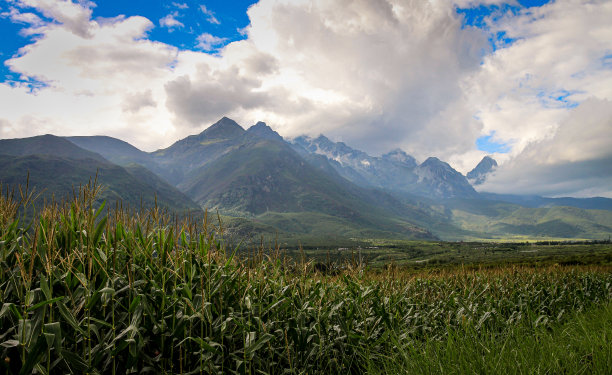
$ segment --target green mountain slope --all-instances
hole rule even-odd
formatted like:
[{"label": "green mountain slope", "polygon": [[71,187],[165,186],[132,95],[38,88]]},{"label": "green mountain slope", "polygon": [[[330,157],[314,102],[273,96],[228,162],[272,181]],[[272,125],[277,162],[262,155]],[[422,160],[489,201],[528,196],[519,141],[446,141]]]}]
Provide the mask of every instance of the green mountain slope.
[{"label": "green mountain slope", "polygon": [[[179,187],[197,202],[206,207],[239,216],[246,216],[288,232],[311,233],[321,226],[312,216],[324,217],[327,222],[335,222],[327,228],[352,227],[352,235],[374,232],[387,235],[393,234],[416,238],[434,238],[431,234],[401,216],[376,204],[365,190],[357,188],[346,180],[332,178],[306,162],[288,144],[274,140],[253,138],[225,154],[212,163],[206,164],[195,172]],[[289,225],[288,216],[293,223],[299,221],[298,225]]]},{"label": "green mountain slope", "polygon": [[489,200],[500,201],[517,204],[526,207],[540,208],[541,207],[564,206],[575,207],[585,209],[612,210],[612,199],[602,197],[580,198],[564,197],[554,198],[550,198],[533,195],[521,195],[499,194],[481,192],[479,197]]},{"label": "green mountain slope", "polygon": [[151,162],[151,156],[147,153],[142,151],[126,142],[116,138],[105,136],[75,136],[64,138],[83,149],[100,154],[106,159],[118,165],[127,165],[133,163],[137,163],[145,166]]},{"label": "green mountain slope", "polygon": [[56,157],[61,157],[77,159],[91,159],[103,162],[108,162],[101,155],[84,149],[63,138],[52,135],[43,135],[28,138],[12,139],[6,139],[0,140],[0,154],[15,156],[23,156],[36,154],[43,155],[52,155]]},{"label": "green mountain slope", "polygon": [[[156,198],[159,206],[178,212],[193,211],[201,211],[198,205],[178,190],[153,173],[141,166],[133,164],[124,168],[112,163],[96,152],[83,149],[68,139],[51,135],[46,135],[28,138],[0,140],[0,181],[6,186],[24,185],[29,171],[30,176],[29,183],[39,191],[44,199],[56,198],[60,199],[72,193],[74,188],[86,184],[97,175],[99,183],[105,188],[100,198],[113,202],[121,200],[123,204],[136,208],[154,206]],[[96,151],[102,152],[110,158],[114,158],[118,155],[129,155],[136,158],[145,158],[149,155],[124,142],[110,137],[72,137],[71,139],[84,144]]]},{"label": "green mountain slope", "polygon": [[104,188],[99,200],[106,200],[108,204],[113,204],[120,200],[124,206],[139,208],[142,201],[143,207],[154,207],[156,195],[159,206],[175,212],[200,211],[199,207],[183,194],[151,173],[142,171],[143,167],[130,168],[132,174],[122,167],[106,162],[102,162],[92,159],[75,159],[63,158],[50,155],[40,155],[14,156],[0,155],[0,181],[5,188],[18,185],[25,185],[29,171],[29,186],[41,193],[41,199],[49,200],[53,197],[58,200],[68,196],[80,185],[84,185],[94,178],[98,173],[98,181]]},{"label": "green mountain slope", "polygon": [[481,200],[451,200],[445,203],[448,216],[452,223],[465,230],[472,231],[476,237],[483,238],[567,238],[606,239],[612,232],[612,212],[607,210],[589,210],[573,207],[560,206],[541,208],[522,207],[518,205],[505,202]]},{"label": "green mountain slope", "polygon": [[151,154],[154,160],[159,166],[165,178],[174,185],[178,185],[188,179],[193,171],[201,167],[206,164],[215,160],[243,142],[246,132],[242,127],[232,120],[225,117],[215,123],[199,134],[190,136],[176,142],[168,148],[156,151]]}]

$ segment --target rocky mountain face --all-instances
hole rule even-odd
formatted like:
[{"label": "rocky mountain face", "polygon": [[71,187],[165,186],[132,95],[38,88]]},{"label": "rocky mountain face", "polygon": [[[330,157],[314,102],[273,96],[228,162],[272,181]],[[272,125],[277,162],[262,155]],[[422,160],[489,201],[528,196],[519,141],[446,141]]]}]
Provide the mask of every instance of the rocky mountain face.
[{"label": "rocky mountain face", "polygon": [[431,158],[419,166],[414,158],[401,150],[397,149],[378,157],[371,156],[362,151],[354,149],[341,142],[333,142],[321,134],[317,139],[304,136],[296,137],[292,142],[295,148],[303,153],[310,153],[326,157],[333,168],[343,177],[352,182],[361,186],[378,188],[390,191],[414,194],[432,198],[473,197],[477,195],[475,191],[463,176],[446,163],[440,161],[436,158]]},{"label": "rocky mountain face", "polygon": [[475,185],[479,185],[483,183],[486,179],[487,175],[491,173],[498,165],[496,161],[492,158],[486,155],[478,164],[474,169],[467,173],[466,177],[468,178],[469,182]]},{"label": "rocky mountain face", "polygon": [[435,157],[430,157],[420,165],[414,169],[415,173],[418,177],[417,184],[421,189],[421,193],[432,195],[435,197],[448,198],[453,198],[457,197],[466,198],[476,198],[478,194],[462,174],[455,170],[447,163],[442,161]]},{"label": "rocky mountain face", "polygon": [[409,168],[415,168],[417,165],[415,158],[409,155],[400,149],[396,149],[386,154],[382,155],[382,159],[390,161],[398,165]]}]

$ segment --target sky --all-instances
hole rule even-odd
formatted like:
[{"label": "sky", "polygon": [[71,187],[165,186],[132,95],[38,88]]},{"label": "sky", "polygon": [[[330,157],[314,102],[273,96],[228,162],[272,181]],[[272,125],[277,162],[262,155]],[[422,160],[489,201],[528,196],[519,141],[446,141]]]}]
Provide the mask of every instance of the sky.
[{"label": "sky", "polygon": [[161,149],[188,135],[198,133],[225,115],[246,127],[262,120],[286,138],[322,134],[376,156],[399,147],[422,161],[432,155],[446,161],[463,174],[472,169],[484,155],[491,155],[501,164],[479,190],[513,194],[538,194],[548,196],[612,196],[612,0],[316,0],[202,1],[130,0],[0,0],[0,138],[25,137],[49,133],[60,135],[108,135],[120,138],[146,151]]}]

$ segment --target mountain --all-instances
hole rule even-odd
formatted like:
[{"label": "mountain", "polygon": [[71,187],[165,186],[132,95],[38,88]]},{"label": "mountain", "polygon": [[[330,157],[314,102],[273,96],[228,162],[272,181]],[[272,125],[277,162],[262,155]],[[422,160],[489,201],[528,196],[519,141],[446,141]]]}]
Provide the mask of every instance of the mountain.
[{"label": "mountain", "polygon": [[498,165],[496,161],[492,158],[486,155],[478,164],[474,169],[468,172],[466,176],[472,185],[478,185],[483,184],[488,174],[492,172]]},{"label": "mountain", "polygon": [[184,211],[198,212],[202,211],[201,207],[186,195],[175,187],[171,185],[154,173],[146,168],[138,164],[129,164],[123,168],[137,181],[146,187],[142,190],[147,193],[147,197],[151,197],[151,193],[157,196],[158,204],[163,207],[166,207],[173,211],[183,212]]},{"label": "mountain", "polygon": [[52,155],[56,157],[63,157],[77,159],[90,159],[105,163],[109,163],[101,155],[84,149],[77,146],[71,142],[63,138],[48,134],[29,138],[11,139],[6,139],[0,140],[0,154],[15,156],[38,155]]},{"label": "mountain", "polygon": [[396,164],[410,169],[414,169],[417,165],[415,158],[409,155],[400,149],[395,149],[388,153],[382,155],[382,159],[390,161]]},{"label": "mountain", "polygon": [[463,175],[454,169],[447,163],[442,161],[435,157],[430,157],[415,169],[415,174],[418,176],[417,185],[421,189],[421,194],[442,198],[467,197],[476,197],[478,194],[469,183]]},{"label": "mountain", "polygon": [[136,164],[140,165],[153,172],[159,177],[165,179],[164,174],[165,171],[155,161],[151,154],[143,151],[124,141],[119,139],[107,136],[75,136],[64,138],[82,148],[99,154],[113,163],[124,167]]},{"label": "mountain", "polygon": [[223,118],[200,133],[200,134],[189,136],[176,142],[168,148],[156,151],[152,153],[153,161],[157,163],[162,171],[164,177],[171,183],[176,186],[182,183],[189,178],[191,173],[205,164],[214,160],[238,146],[244,139],[246,132],[243,128],[234,121],[224,116]]},{"label": "mountain", "polygon": [[[246,130],[234,121],[224,117],[200,133],[180,140],[167,148],[150,153],[144,152],[119,139],[103,136],[62,138],[50,135],[21,139],[0,140],[0,182],[4,184],[24,184],[29,170],[31,185],[42,191],[44,199],[69,195],[74,187],[85,183],[96,174],[105,188],[101,198],[113,202],[119,199],[130,207],[151,206],[156,203],[173,211],[201,212],[201,206],[220,213],[228,234],[241,237],[278,236],[293,243],[327,243],[362,238],[442,239],[446,240],[560,238],[603,238],[612,231],[612,198],[555,198],[477,193],[465,177],[443,161],[432,156],[420,164],[400,148],[379,156],[371,156],[340,142],[333,142],[322,135],[316,138],[301,136],[289,143],[265,123],[259,122]],[[469,175],[474,181],[490,172],[496,163],[492,158],[484,158]]]},{"label": "mountain", "polygon": [[283,141],[283,139],[278,133],[268,126],[263,122],[257,122],[256,124],[247,129],[247,133],[261,138],[280,141]]},{"label": "mountain", "polygon": [[[309,234],[320,222],[311,218],[316,217],[328,223],[327,227],[316,229],[332,233],[356,234],[377,233],[381,235],[400,235],[413,238],[434,238],[431,234],[416,225],[407,218],[402,218],[400,214],[392,212],[376,204],[370,193],[337,176],[331,176],[307,162],[284,141],[258,137],[242,138],[242,143],[226,152],[212,163],[206,163],[180,185],[183,191],[201,205],[210,209],[218,209],[223,213],[254,218],[258,222],[275,226],[281,230]],[[291,217],[286,223],[278,218]],[[388,206],[400,205],[396,202]]]},{"label": "mountain", "polygon": [[127,165],[133,163],[137,163],[143,165],[151,164],[151,156],[147,153],[142,151],[128,143],[119,139],[107,136],[73,136],[64,138],[83,149],[91,151],[100,154],[106,159],[118,165]]},{"label": "mountain", "polygon": [[416,182],[417,178],[412,171],[413,166],[396,161],[390,158],[373,157],[360,150],[354,149],[341,142],[333,142],[321,134],[318,138],[301,136],[294,139],[293,144],[301,151],[326,157],[331,166],[343,177],[359,186],[381,188],[389,190],[408,190]]},{"label": "mountain", "polygon": [[124,168],[108,161],[98,154],[82,149],[64,138],[47,135],[38,137],[6,140],[0,140],[1,149],[0,154],[0,181],[5,186],[25,185],[29,172],[29,186],[40,192],[42,199],[61,199],[72,194],[74,188],[86,184],[97,176],[104,189],[99,198],[112,204],[120,199],[123,205],[138,208],[141,203],[146,207],[154,207],[156,199],[159,206],[176,212],[201,211],[199,207],[185,195],[143,167],[135,165]]},{"label": "mountain", "polygon": [[308,153],[325,156],[333,168],[343,177],[359,186],[383,189],[387,191],[413,194],[433,198],[474,197],[477,193],[462,175],[447,164],[435,158],[431,158],[419,166],[413,157],[398,149],[392,151],[379,157],[373,157],[362,151],[354,149],[341,142],[333,142],[321,134],[317,139],[304,136],[297,137],[292,142],[297,151],[303,154]]},{"label": "mountain", "polygon": [[573,238],[578,239],[606,239],[612,232],[612,211],[587,209],[563,206],[537,208],[525,207],[515,204],[498,201],[491,201],[480,199],[454,199],[445,202],[446,212],[451,223],[464,230],[474,233],[476,239],[486,238],[497,239]]}]

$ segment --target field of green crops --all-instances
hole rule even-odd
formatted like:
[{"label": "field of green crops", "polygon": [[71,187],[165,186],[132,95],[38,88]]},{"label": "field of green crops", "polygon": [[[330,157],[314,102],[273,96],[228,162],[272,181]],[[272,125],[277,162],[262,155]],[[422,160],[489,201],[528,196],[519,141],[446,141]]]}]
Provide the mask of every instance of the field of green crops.
[{"label": "field of green crops", "polygon": [[137,373],[245,374],[420,373],[606,373],[612,366],[612,266],[606,265],[525,267],[513,265],[482,269],[425,269],[415,272],[393,267],[372,271],[352,262],[331,271],[306,259],[298,262],[284,258],[279,250],[237,254],[223,245],[222,227],[210,232],[206,223],[174,219],[157,210],[138,212],[93,207],[96,189],[83,188],[72,202],[46,205],[30,222],[18,219],[32,206],[28,193],[0,197],[0,374],[62,374],[69,373],[114,374]]}]

